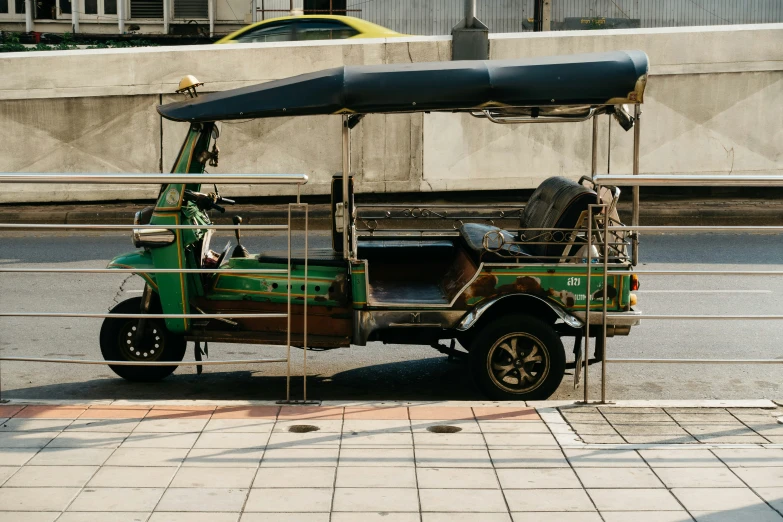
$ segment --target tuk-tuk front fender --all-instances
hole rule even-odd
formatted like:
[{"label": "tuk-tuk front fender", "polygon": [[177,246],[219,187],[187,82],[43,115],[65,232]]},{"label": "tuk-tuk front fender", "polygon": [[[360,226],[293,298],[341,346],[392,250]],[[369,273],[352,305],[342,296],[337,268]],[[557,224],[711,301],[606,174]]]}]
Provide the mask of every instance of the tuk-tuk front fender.
[{"label": "tuk-tuk front fender", "polygon": [[[123,254],[112,259],[106,267],[110,269],[153,269],[154,265],[151,253],[147,250],[139,250],[137,251]],[[154,273],[141,272],[136,274],[147,282],[156,293],[159,291],[156,279]]]}]

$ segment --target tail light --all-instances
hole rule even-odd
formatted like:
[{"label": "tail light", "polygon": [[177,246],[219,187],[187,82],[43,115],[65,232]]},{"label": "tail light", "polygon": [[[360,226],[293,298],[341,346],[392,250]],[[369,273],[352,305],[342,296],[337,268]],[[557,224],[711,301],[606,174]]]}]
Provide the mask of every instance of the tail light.
[{"label": "tail light", "polygon": [[630,289],[631,291],[635,291],[639,290],[640,286],[639,279],[637,275],[633,273],[630,277],[631,280],[630,285]]}]

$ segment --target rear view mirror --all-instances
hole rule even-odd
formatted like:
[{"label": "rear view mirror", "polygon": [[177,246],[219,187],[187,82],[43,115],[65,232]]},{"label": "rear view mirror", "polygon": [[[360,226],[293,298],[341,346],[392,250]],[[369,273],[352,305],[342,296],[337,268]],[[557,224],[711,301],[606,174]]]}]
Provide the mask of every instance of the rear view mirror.
[{"label": "rear view mirror", "polygon": [[614,117],[623,129],[627,131],[634,127],[634,118],[630,112],[630,107],[627,105],[614,105],[613,108],[613,113]]}]

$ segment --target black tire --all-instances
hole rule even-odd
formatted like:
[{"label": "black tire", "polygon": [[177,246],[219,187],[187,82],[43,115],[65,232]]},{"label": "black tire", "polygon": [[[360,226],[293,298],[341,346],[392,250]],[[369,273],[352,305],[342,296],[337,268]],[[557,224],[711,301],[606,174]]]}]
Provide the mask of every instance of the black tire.
[{"label": "black tire", "polygon": [[[186,343],[183,337],[168,332],[162,319],[146,319],[145,334],[141,347],[132,346],[139,320],[127,318],[106,318],[102,325],[100,335],[100,344],[103,357],[105,361],[164,361],[179,362],[185,357]],[[161,380],[174,372],[177,366],[126,366],[108,365],[117,375],[129,381],[148,382]],[[126,300],[111,309],[109,313],[126,314],[140,313],[141,297],[135,297]],[[161,313],[161,307],[156,295],[150,305],[150,313]]]},{"label": "black tire", "polygon": [[493,320],[482,328],[476,335],[471,346],[471,366],[477,384],[486,395],[495,400],[546,400],[556,391],[564,376],[566,360],[564,347],[559,336],[552,326],[537,318],[523,315],[506,315]]}]

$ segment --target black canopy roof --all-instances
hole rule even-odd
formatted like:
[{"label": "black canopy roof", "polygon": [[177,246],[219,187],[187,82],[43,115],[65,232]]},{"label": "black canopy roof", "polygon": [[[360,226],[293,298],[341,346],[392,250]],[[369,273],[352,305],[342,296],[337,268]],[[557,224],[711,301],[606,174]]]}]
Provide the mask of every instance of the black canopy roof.
[{"label": "black canopy roof", "polygon": [[257,85],[199,96],[195,98],[158,107],[158,112],[168,120],[198,122],[253,118],[344,113],[379,113],[470,110],[503,107],[555,106],[572,105],[604,105],[641,102],[648,68],[647,55],[641,51],[617,51],[600,53],[511,60],[459,61],[339,67],[268,82]]}]

